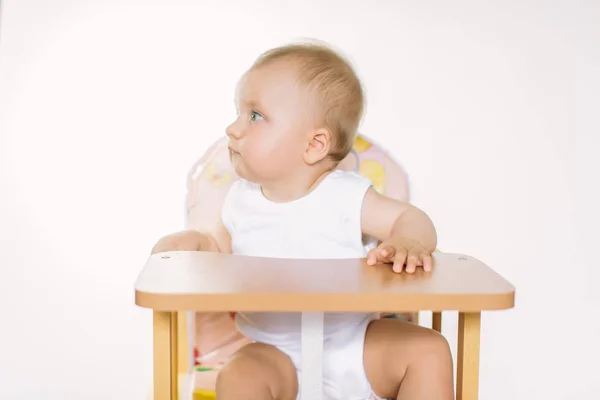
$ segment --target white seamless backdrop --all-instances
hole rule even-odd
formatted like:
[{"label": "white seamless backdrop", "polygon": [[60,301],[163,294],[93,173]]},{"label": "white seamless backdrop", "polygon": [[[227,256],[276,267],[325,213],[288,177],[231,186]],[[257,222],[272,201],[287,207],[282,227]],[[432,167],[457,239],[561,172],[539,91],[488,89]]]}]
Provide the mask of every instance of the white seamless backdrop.
[{"label": "white seamless backdrop", "polygon": [[[154,242],[162,235],[182,228],[186,172],[208,145],[221,136],[234,115],[233,90],[239,76],[260,52],[298,37],[323,39],[341,49],[356,65],[367,91],[368,107],[362,130],[394,155],[409,173],[414,203],[428,212],[436,223],[442,250],[468,253],[483,260],[517,286],[516,309],[484,314],[482,324],[481,399],[598,399],[599,319],[597,232],[600,221],[598,210],[600,71],[600,3],[592,1],[513,2],[425,1],[257,1],[9,0],[2,3],[0,42],[0,251],[0,399],[144,399],[151,381],[151,312],[134,307],[133,283]],[[449,313],[443,328],[450,342],[455,343],[456,315]]]}]

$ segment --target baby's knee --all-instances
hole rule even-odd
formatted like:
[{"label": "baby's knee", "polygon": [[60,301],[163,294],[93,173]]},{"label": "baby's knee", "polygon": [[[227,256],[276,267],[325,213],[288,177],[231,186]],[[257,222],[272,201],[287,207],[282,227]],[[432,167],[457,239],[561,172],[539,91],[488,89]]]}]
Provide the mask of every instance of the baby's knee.
[{"label": "baby's knee", "polygon": [[242,385],[251,380],[253,376],[258,375],[262,368],[261,363],[256,358],[245,356],[238,356],[234,355],[221,369],[217,377],[217,386]]},{"label": "baby's knee", "polygon": [[421,362],[436,362],[448,360],[452,361],[452,358],[450,346],[446,338],[441,334],[435,331],[424,328],[419,334],[415,341],[414,351],[418,353],[417,358],[421,360]]},{"label": "baby's knee", "polygon": [[270,360],[264,349],[253,344],[241,349],[231,357],[219,372],[217,379],[217,385],[245,385],[251,382],[255,382],[260,381],[267,384],[271,377],[272,367]]},{"label": "baby's knee", "polygon": [[231,392],[230,388],[241,388],[257,393],[268,393],[274,398],[291,398],[290,393],[297,389],[295,369],[285,354],[270,346],[259,344],[250,344],[232,356],[219,372],[216,383],[217,392]]}]

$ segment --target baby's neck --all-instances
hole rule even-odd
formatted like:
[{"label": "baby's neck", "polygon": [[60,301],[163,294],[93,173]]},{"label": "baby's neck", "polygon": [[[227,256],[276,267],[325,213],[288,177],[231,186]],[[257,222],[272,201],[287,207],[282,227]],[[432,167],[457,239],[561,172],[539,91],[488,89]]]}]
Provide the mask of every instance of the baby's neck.
[{"label": "baby's neck", "polygon": [[305,196],[317,187],[320,182],[336,167],[329,166],[300,171],[296,175],[287,177],[276,182],[272,182],[261,184],[261,189],[265,197],[271,201],[279,203],[290,202],[301,198]]}]

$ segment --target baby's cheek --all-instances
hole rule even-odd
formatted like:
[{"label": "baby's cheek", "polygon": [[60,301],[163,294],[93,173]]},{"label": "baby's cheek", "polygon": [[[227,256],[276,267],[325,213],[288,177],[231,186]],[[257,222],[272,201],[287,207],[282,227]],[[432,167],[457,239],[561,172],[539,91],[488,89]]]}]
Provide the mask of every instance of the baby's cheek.
[{"label": "baby's cheek", "polygon": [[285,149],[278,148],[272,144],[266,144],[259,147],[252,154],[253,158],[253,162],[263,164],[268,164],[270,165],[278,163],[285,157]]},{"label": "baby's cheek", "polygon": [[265,169],[269,169],[269,163],[263,152],[259,149],[250,151],[247,148],[237,162],[236,171],[243,178],[251,180],[259,179],[263,175],[265,175]]}]

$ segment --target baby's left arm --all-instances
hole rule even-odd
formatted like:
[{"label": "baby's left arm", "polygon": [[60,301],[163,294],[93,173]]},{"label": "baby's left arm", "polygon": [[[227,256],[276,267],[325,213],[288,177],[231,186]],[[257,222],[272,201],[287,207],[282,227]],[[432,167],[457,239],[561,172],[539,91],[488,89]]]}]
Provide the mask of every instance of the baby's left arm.
[{"label": "baby's left arm", "polygon": [[393,270],[400,273],[406,264],[406,273],[413,273],[417,266],[422,266],[427,271],[431,270],[433,262],[431,254],[435,250],[437,243],[437,236],[435,228],[431,220],[426,213],[408,203],[385,197],[371,187],[367,192],[363,201],[361,220],[363,233],[379,239],[382,243],[376,248],[371,250],[367,256],[367,263],[372,266],[379,262],[384,263],[393,263]]}]

